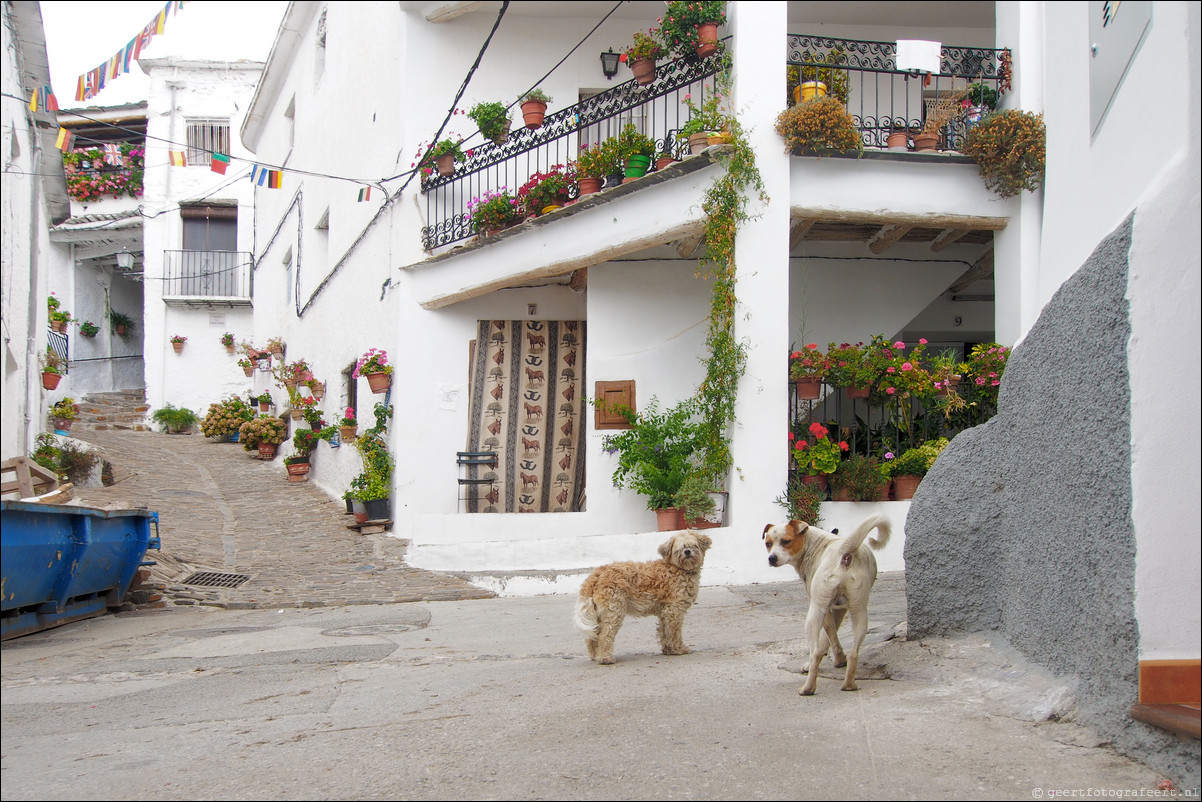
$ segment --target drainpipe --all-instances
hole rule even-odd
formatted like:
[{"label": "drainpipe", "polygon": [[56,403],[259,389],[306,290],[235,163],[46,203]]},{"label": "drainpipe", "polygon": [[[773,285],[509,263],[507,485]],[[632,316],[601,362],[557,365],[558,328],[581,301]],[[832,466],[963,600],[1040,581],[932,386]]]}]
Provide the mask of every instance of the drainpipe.
[{"label": "drainpipe", "polygon": [[[38,311],[42,288],[42,271],[39,267],[38,250],[38,230],[45,222],[40,211],[44,204],[42,181],[34,179],[31,183],[32,188],[30,205],[29,260],[30,291],[28,298],[28,327],[26,353],[26,380],[24,426],[21,439],[24,444],[24,454],[31,453],[34,445],[33,432],[36,420],[40,421],[44,392],[41,385],[39,358]],[[33,171],[36,176],[43,170],[43,153],[35,120],[28,115]],[[44,300],[39,306],[45,307]],[[33,417],[36,408],[37,418]]]}]

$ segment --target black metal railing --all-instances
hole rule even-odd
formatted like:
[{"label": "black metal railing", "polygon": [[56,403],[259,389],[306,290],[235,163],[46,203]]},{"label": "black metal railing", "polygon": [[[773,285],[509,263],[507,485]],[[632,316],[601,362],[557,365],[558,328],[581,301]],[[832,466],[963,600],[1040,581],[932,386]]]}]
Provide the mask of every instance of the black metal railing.
[{"label": "black metal railing", "polygon": [[429,176],[422,182],[428,224],[422,229],[423,248],[429,250],[465,239],[471,235],[466,204],[487,191],[508,190],[512,195],[533,174],[575,160],[582,146],[593,145],[615,136],[629,123],[633,123],[640,133],[655,140],[657,152],[668,151],[679,157],[687,154],[687,143],[675,137],[689,117],[686,96],[698,107],[713,90],[711,79],[719,69],[719,57],[700,60],[679,59],[658,66],[656,79],[643,87],[631,80],[546,116],[541,127],[532,131],[522,126],[520,109],[514,107],[514,128],[505,144],[485,143],[471,147],[471,155],[449,176]]},{"label": "black metal railing", "polygon": [[895,456],[934,438],[954,436],[962,427],[950,424],[933,414],[916,398],[900,399],[873,396],[866,399],[849,398],[846,388],[838,388],[822,383],[819,399],[807,400],[799,397],[794,382],[789,382],[790,430],[804,440],[811,424],[820,423],[827,427],[831,440],[848,442],[848,454],[882,457],[885,451],[892,451]]},{"label": "black metal railing", "polygon": [[[859,131],[864,147],[885,147],[889,134],[896,132],[917,133],[922,129],[939,101],[954,96],[972,83],[980,82],[996,92],[1008,81],[1008,50],[942,46],[940,73],[929,75],[897,69],[896,43],[831,38],[792,33],[788,37],[788,64],[801,68],[804,81],[809,74],[829,85],[837,83],[847,88],[845,101]],[[968,116],[960,113],[940,128],[940,148],[957,150],[970,125]]]},{"label": "black metal railing", "polygon": [[163,297],[168,298],[195,298],[251,300],[253,287],[252,255],[247,252],[223,251],[195,251],[169,250],[163,252],[164,264],[164,277]]}]

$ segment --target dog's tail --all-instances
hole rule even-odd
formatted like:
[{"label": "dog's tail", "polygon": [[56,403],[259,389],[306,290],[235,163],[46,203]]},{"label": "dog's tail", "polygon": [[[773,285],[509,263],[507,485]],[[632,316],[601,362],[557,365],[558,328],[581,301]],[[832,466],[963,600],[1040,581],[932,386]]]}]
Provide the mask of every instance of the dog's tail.
[{"label": "dog's tail", "polygon": [[600,630],[596,615],[596,606],[591,597],[582,597],[579,598],[574,617],[575,625],[582,631],[589,634],[595,633]]},{"label": "dog's tail", "polygon": [[887,516],[876,514],[865,519],[849,537],[845,540],[841,550],[846,554],[854,553],[863,543],[869,533],[875,528],[878,532],[878,537],[868,541],[870,547],[874,550],[879,550],[887,546],[891,533],[891,525]]}]

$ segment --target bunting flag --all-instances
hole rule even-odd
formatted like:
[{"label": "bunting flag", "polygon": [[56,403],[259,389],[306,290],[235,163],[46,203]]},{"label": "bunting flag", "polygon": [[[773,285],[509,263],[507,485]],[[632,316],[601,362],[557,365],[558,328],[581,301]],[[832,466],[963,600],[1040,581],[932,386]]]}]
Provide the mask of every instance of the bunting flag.
[{"label": "bunting flag", "polygon": [[364,187],[359,190],[358,198],[358,202],[362,202],[370,200],[371,192],[371,187]]},{"label": "bunting flag", "polygon": [[39,90],[35,90],[31,95],[28,108],[32,112],[37,112],[39,107]]},{"label": "bunting flag", "polygon": [[153,37],[164,33],[168,14],[178,14],[185,4],[185,0],[171,0],[131,39],[127,45],[119,50],[101,66],[79,77],[75,100],[82,101],[89,99],[101,91],[108,81],[130,72],[131,61],[139,58],[142,50],[148,45]]},{"label": "bunting flag", "polygon": [[212,153],[211,171],[224,175],[230,163],[230,156],[218,153]]},{"label": "bunting flag", "polygon": [[107,144],[104,146],[105,160],[110,166],[122,166],[122,156],[119,145],[113,144]]},{"label": "bunting flag", "polygon": [[47,111],[59,111],[59,105],[57,99],[50,86],[44,86],[43,90],[44,106]]},{"label": "bunting flag", "polygon": [[85,100],[85,80],[83,75],[80,75],[77,81],[77,87],[75,95],[75,100],[78,102]]},{"label": "bunting flag", "polygon": [[250,177],[252,184],[271,189],[277,189],[281,187],[282,173],[280,170],[271,170],[258,165],[252,165]]},{"label": "bunting flag", "polygon": [[56,147],[65,152],[69,150],[73,141],[74,136],[71,132],[64,128],[60,127],[56,141]]},{"label": "bunting flag", "polygon": [[186,167],[187,165],[186,155],[184,151],[177,151],[173,150],[169,152],[170,166],[177,166]]},{"label": "bunting flag", "polygon": [[282,176],[282,172],[278,170],[269,170],[268,188],[277,189],[281,187]]}]

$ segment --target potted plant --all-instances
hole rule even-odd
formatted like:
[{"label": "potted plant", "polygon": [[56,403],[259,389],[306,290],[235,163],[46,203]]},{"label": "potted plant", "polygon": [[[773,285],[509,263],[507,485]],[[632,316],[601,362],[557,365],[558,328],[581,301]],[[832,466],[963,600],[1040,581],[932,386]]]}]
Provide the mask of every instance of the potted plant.
[{"label": "potted plant", "polygon": [[801,103],[786,109],[777,116],[775,127],[776,132],[785,139],[787,150],[798,155],[821,155],[822,151],[862,152],[862,141],[853,119],[843,104],[833,98],[828,97]]},{"label": "potted plant", "polygon": [[1046,130],[1042,115],[1018,110],[1008,110],[988,115],[977,125],[970,130],[961,147],[963,153],[974,160],[987,187],[1003,198],[1013,197],[1025,190],[1034,192],[1043,182],[1046,163]]},{"label": "potted plant", "polygon": [[690,112],[690,117],[677,135],[678,139],[687,140],[692,154],[699,153],[711,144],[718,144],[718,142],[709,143],[711,136],[728,130],[730,126],[729,117],[722,109],[724,94],[713,90],[699,106],[694,103],[690,94],[686,94],[683,99]]},{"label": "potted plant", "polygon": [[721,525],[721,516],[715,500],[716,488],[703,472],[691,466],[674,496],[675,506],[679,509],[685,527],[697,529],[717,527]]},{"label": "potted plant", "polygon": [[[792,91],[794,104],[829,96],[846,105],[850,92],[850,77],[848,71],[843,69],[836,69],[834,65],[847,63],[847,57],[844,49],[836,47],[824,55],[819,56],[807,50],[802,52],[800,59],[804,64],[797,66],[796,81]],[[791,82],[794,75],[791,71],[789,77]]]},{"label": "potted plant", "polygon": [[674,155],[669,150],[663,150],[656,154],[655,169],[657,172],[665,168],[676,161]]},{"label": "potted plant", "polygon": [[369,386],[374,394],[387,394],[390,385],[393,366],[388,363],[387,353],[381,349],[372,348],[359,359],[353,372],[353,377],[357,378],[362,375],[367,379]]},{"label": "potted plant", "polygon": [[264,413],[268,412],[272,402],[272,397],[270,393],[266,391],[256,397],[255,396],[255,401],[258,405],[260,409],[260,412]]},{"label": "potted plant", "polygon": [[535,88],[522,95],[519,99],[526,129],[535,130],[542,126],[547,106],[553,99],[539,88]]},{"label": "potted plant", "polygon": [[914,136],[915,151],[931,151],[937,148],[942,130],[963,112],[963,102],[967,94],[967,90],[963,89],[954,92],[944,93],[930,105],[927,111],[927,116],[923,126],[919,133]]},{"label": "potted plant", "polygon": [[508,192],[506,187],[502,187],[497,191],[485,191],[481,197],[473,197],[467,204],[469,228],[480,235],[494,234],[519,221],[522,215],[520,199]]},{"label": "potted plant", "polygon": [[276,337],[268,339],[266,350],[275,358],[279,360],[283,359],[285,352],[285,344],[282,338]]},{"label": "potted plant", "polygon": [[466,160],[467,156],[461,146],[462,140],[448,137],[438,141],[430,149],[426,157],[428,163],[432,162],[441,176],[448,176],[453,174],[455,170],[455,165]]},{"label": "potted plant", "polygon": [[834,442],[829,436],[828,427],[816,421],[809,426],[809,438],[799,438],[792,432],[788,434],[791,458],[798,469],[804,470],[811,483],[817,484],[825,489],[827,482],[826,477],[835,472],[843,455],[849,448],[846,441]]},{"label": "potted plant", "polygon": [[628,488],[647,498],[647,509],[656,511],[661,531],[679,528],[679,514],[675,497],[690,470],[690,457],[701,448],[701,425],[696,418],[700,411],[696,399],[687,399],[662,412],[655,397],[641,413],[623,405],[612,408],[625,419],[630,427],[619,434],[605,436],[602,445],[606,452],[617,456],[618,465],[612,476],[614,486]]},{"label": "potted plant", "polygon": [[326,428],[323,411],[317,405],[317,400],[311,397],[301,398],[302,408],[302,416],[309,425],[312,430],[320,432]]},{"label": "potted plant", "polygon": [[260,459],[273,459],[278,446],[287,438],[287,427],[284,421],[275,416],[267,415],[261,415],[242,424],[239,431],[243,449],[249,452],[256,450]]},{"label": "potted plant", "polygon": [[790,520],[800,520],[815,526],[821,522],[820,507],[826,496],[823,489],[813,484],[802,481],[802,477],[794,475],[789,478],[787,489],[784,494],[776,499],[776,503],[784,508]]},{"label": "potted plant", "polygon": [[49,413],[56,434],[66,434],[70,429],[72,423],[79,415],[79,407],[73,398],[65,397],[57,402],[50,408]]},{"label": "potted plant", "polygon": [[828,345],[826,356],[827,367],[826,380],[835,387],[845,388],[847,397],[854,399],[867,399],[883,370],[883,360],[875,358],[875,351],[861,341],[855,344],[844,343],[837,345],[833,342]]},{"label": "potted plant", "polygon": [[717,27],[725,24],[725,3],[712,0],[675,0],[668,4],[663,16],[658,19],[660,36],[671,50],[683,56],[709,57],[718,51]]},{"label": "potted plant", "polygon": [[202,433],[205,437],[224,438],[237,442],[241,425],[255,417],[255,411],[247,402],[236,396],[232,396],[222,401],[211,404],[207,413],[201,424]]},{"label": "potted plant", "polygon": [[981,81],[977,81],[967,87],[967,94],[964,102],[966,109],[966,127],[969,132],[979,123],[983,115],[996,109],[999,94],[997,89]]},{"label": "potted plant", "polygon": [[872,502],[883,500],[882,494],[887,495],[890,480],[887,469],[874,457],[858,454],[848,456],[840,462],[834,473],[828,477],[833,501]]},{"label": "potted plant", "polygon": [[576,181],[575,166],[558,164],[549,168],[547,172],[535,172],[519,189],[517,194],[519,200],[532,217],[544,214],[567,203],[570,192]]},{"label": "potted plant", "polygon": [[899,500],[911,499],[921,480],[934,464],[938,456],[948,444],[948,438],[941,438],[927,441],[918,446],[904,451],[889,464],[889,470],[893,480],[895,497]]},{"label": "potted plant", "polygon": [[307,475],[310,468],[312,452],[316,449],[319,442],[328,437],[328,432],[317,432],[311,429],[297,428],[292,439],[294,454],[284,459],[289,482],[300,482],[307,481]]},{"label": "potted plant", "polygon": [[580,196],[601,190],[601,185],[608,176],[623,169],[618,153],[616,138],[609,138],[603,142],[581,147],[576,164]]},{"label": "potted plant", "polygon": [[101,329],[90,321],[84,321],[80,326],[80,332],[83,337],[94,338]]},{"label": "potted plant", "polygon": [[809,343],[802,349],[790,351],[789,362],[789,378],[795,382],[797,397],[802,400],[815,400],[821,395],[821,383],[827,371],[827,358],[818,347],[816,343]]},{"label": "potted plant", "polygon": [[69,312],[61,309],[61,301],[52,293],[47,297],[48,313],[48,320],[51,326],[54,331],[61,332],[65,330],[67,324],[71,322],[72,318]]},{"label": "potted plant", "polygon": [[235,338],[233,334],[229,332],[227,332],[222,335],[221,340],[222,345],[225,346],[228,353],[233,354],[235,349]]},{"label": "potted plant", "polygon": [[39,363],[41,368],[43,388],[49,390],[56,389],[66,368],[66,361],[55,352],[51,347],[47,346],[45,350],[39,357]]},{"label": "potted plant", "polygon": [[505,143],[508,139],[511,123],[511,119],[508,109],[499,101],[477,103],[467,114],[477,125],[481,134],[499,146]]},{"label": "potted plant", "polygon": [[119,336],[125,337],[132,333],[135,325],[134,320],[130,317],[114,310],[110,309],[109,313],[109,317],[113,332]]},{"label": "potted plant", "polygon": [[667,54],[667,50],[656,37],[656,31],[652,29],[645,33],[638,31],[634,34],[632,44],[625,49],[622,57],[632,71],[632,75],[639,85],[646,85],[652,82],[656,76],[656,62]]},{"label": "potted plant", "polygon": [[238,366],[242,368],[246,377],[253,377],[255,365],[250,359],[244,357],[237,360]]},{"label": "potted plant", "polygon": [[163,407],[154,411],[151,416],[152,420],[162,426],[165,432],[173,434],[189,434],[199,419],[195,412],[186,408],[178,408],[169,403]]},{"label": "potted plant", "polygon": [[354,408],[348,406],[344,411],[343,417],[339,420],[340,439],[344,442],[350,442],[355,439],[357,432],[357,422]]},{"label": "potted plant", "polygon": [[170,341],[174,349],[177,354],[182,352],[183,346],[187,340],[186,336],[176,334],[170,337]]},{"label": "potted plant", "polygon": [[959,359],[959,354],[954,350],[948,348],[930,360],[928,371],[935,397],[944,397],[954,392],[962,379],[963,373],[967,368]]},{"label": "potted plant", "polygon": [[651,138],[639,132],[634,123],[627,123],[617,137],[617,147],[620,163],[624,165],[626,178],[635,178],[645,175],[650,166],[652,157],[655,152],[655,143]]},{"label": "potted plant", "polygon": [[390,502],[392,479],[395,462],[388,450],[387,445],[382,435],[382,420],[377,413],[378,425],[355,440],[355,445],[361,454],[363,470],[352,482],[352,491],[356,502],[356,520],[361,523],[370,520],[382,520],[390,518]]}]

